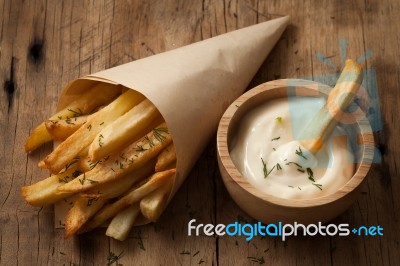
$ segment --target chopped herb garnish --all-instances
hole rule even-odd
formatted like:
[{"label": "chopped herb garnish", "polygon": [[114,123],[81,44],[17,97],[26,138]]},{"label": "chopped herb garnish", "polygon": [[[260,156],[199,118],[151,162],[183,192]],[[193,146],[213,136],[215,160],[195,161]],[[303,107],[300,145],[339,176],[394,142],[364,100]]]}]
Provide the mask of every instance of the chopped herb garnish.
[{"label": "chopped herb garnish", "polygon": [[286,165],[295,164],[297,167],[302,168],[303,168],[301,165],[295,162],[289,162],[287,163],[286,164]]},{"label": "chopped herb garnish", "polygon": [[67,165],[66,163],[65,170],[69,170],[67,169],[72,165],[76,163],[80,160],[80,159],[79,155],[78,157],[74,157],[72,161],[68,164]]},{"label": "chopped herb garnish", "polygon": [[302,190],[300,189],[302,188],[298,187],[299,190]]},{"label": "chopped herb garnish", "polygon": [[293,186],[289,186],[287,187],[294,188],[294,186]]},{"label": "chopped herb garnish", "polygon": [[162,142],[167,138],[161,133],[168,134],[169,134],[167,128],[155,128],[153,129],[153,133],[154,137],[160,142]]},{"label": "chopped herb garnish", "polygon": [[150,147],[153,147],[154,145],[153,141],[147,136],[145,136],[144,139],[148,142]]},{"label": "chopped herb garnish", "polygon": [[91,170],[95,168],[97,165],[103,163],[101,162],[103,161],[99,160],[95,162],[90,161],[89,165]]},{"label": "chopped herb garnish", "polygon": [[97,184],[98,182],[98,181],[90,179],[85,179],[91,183],[89,184]]},{"label": "chopped herb garnish", "polygon": [[282,117],[276,117],[275,119],[277,123],[282,123]]},{"label": "chopped herb garnish", "polygon": [[101,134],[99,135],[98,144],[101,148],[102,146],[104,143],[103,144],[102,139],[105,137]]},{"label": "chopped herb garnish", "polygon": [[295,154],[301,157],[302,157],[307,160],[307,157],[304,156],[303,151],[302,151],[300,146],[299,145],[299,150],[296,149]]},{"label": "chopped herb garnish", "polygon": [[262,165],[263,163],[263,168],[264,178],[267,178],[269,175],[273,170],[276,166],[276,165],[273,166],[270,170],[270,171],[267,170],[267,166],[265,162],[263,160],[261,156]]},{"label": "chopped herb garnish", "polygon": [[262,255],[260,258],[252,257],[247,257],[250,261],[258,263],[260,265],[264,264],[265,262],[264,258]]},{"label": "chopped herb garnish", "polygon": [[265,162],[264,162],[262,157],[261,158],[262,164],[263,166],[263,170],[264,176],[266,179],[267,175],[267,167]]},{"label": "chopped herb garnish", "polygon": [[89,183],[91,184],[97,184],[98,182],[98,181],[90,179],[86,179],[85,172],[83,175],[83,179],[78,179],[81,185],[85,185],[83,184],[87,181],[91,182]]},{"label": "chopped herb garnish", "polygon": [[119,168],[122,169],[124,169],[124,165],[120,162],[119,164]]},{"label": "chopped herb garnish", "polygon": [[194,257],[199,254],[200,251],[198,251],[194,253],[193,256]]},{"label": "chopped herb garnish", "polygon": [[321,184],[313,183],[311,183],[319,189],[322,190],[322,187],[321,189],[322,185]]},{"label": "chopped herb garnish", "polygon": [[282,168],[278,162],[276,165],[276,169],[279,170],[283,169]]},{"label": "chopped herb garnish", "polygon": [[71,123],[71,119],[69,117],[65,120],[67,124],[75,125],[72,121]]},{"label": "chopped herb garnish", "polygon": [[87,126],[87,128],[90,132],[92,128],[92,127],[91,123],[90,125]]},{"label": "chopped herb garnish", "polygon": [[98,201],[99,198],[97,197],[90,197],[89,199],[88,197],[87,206],[91,206],[94,202]]},{"label": "chopped herb garnish", "polygon": [[105,162],[106,161],[109,159],[110,155],[107,156],[103,158]]},{"label": "chopped herb garnish", "polygon": [[138,244],[140,248],[140,249],[145,250],[144,243],[143,245],[143,240],[141,236],[141,231],[139,231],[138,234],[138,240],[139,238]]},{"label": "chopped herb garnish", "polygon": [[105,122],[101,122],[100,125],[103,125],[104,123]]},{"label": "chopped herb garnish", "polygon": [[297,168],[297,172],[298,171],[302,173],[306,172],[302,169]]},{"label": "chopped herb garnish", "polygon": [[107,258],[108,264],[107,262],[107,266],[110,266],[115,263],[116,266],[123,266],[123,265],[119,263],[119,259],[120,259],[123,253],[123,250],[118,256],[112,252],[110,252]]},{"label": "chopped herb garnish", "polygon": [[59,180],[59,183],[68,183],[69,182],[69,178],[70,178],[68,175],[61,178],[60,176]]},{"label": "chopped herb garnish", "polygon": [[279,140],[280,138],[281,137],[278,137],[271,139],[271,141]]},{"label": "chopped herb garnish", "polygon": [[143,145],[137,145],[136,147],[136,151],[139,152],[141,152],[146,150],[148,149],[143,148]]},{"label": "chopped herb garnish", "polygon": [[110,169],[114,172],[116,171],[112,168]]},{"label": "chopped herb garnish", "polygon": [[275,151],[277,150],[275,148],[271,148]]},{"label": "chopped herb garnish", "polygon": [[182,255],[188,255],[192,254],[188,251],[184,250],[181,252],[179,253]]},{"label": "chopped herb garnish", "polygon": [[198,264],[200,265],[201,264],[206,262],[202,259],[201,259]]},{"label": "chopped herb garnish", "polygon": [[313,172],[311,168],[306,168],[308,176],[308,179],[312,181],[313,182],[315,182],[314,175],[313,177]]},{"label": "chopped herb garnish", "polygon": [[78,179],[82,186],[85,182],[86,180],[85,172],[83,175],[83,179]]},{"label": "chopped herb garnish", "polygon": [[57,124],[59,122],[56,120],[51,120],[49,121],[53,124]]},{"label": "chopped herb garnish", "polygon": [[80,110],[82,109],[77,108],[78,111],[77,111],[70,109],[66,109],[69,111],[73,113],[73,117],[77,117],[82,115],[84,113]]}]

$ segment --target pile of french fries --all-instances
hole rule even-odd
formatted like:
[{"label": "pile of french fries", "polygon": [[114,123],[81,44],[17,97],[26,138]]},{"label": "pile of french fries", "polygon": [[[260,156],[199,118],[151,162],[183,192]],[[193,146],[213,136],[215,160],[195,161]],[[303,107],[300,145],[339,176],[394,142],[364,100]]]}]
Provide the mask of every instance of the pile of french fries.
[{"label": "pile of french fries", "polygon": [[62,142],[39,163],[39,167],[47,169],[53,174],[49,177],[29,186],[22,187],[21,192],[25,200],[33,206],[42,206],[54,203],[62,199],[75,195],[76,199],[66,215],[65,226],[65,236],[68,237],[77,233],[83,233],[108,223],[106,235],[122,241],[127,237],[134,223],[141,216],[150,221],[156,221],[164,210],[174,181],[176,170],[176,157],[174,145],[166,124],[156,107],[140,93],[123,87],[100,82],[88,90],[67,106],[34,129],[25,144],[25,151],[29,153],[44,143],[54,140]]}]

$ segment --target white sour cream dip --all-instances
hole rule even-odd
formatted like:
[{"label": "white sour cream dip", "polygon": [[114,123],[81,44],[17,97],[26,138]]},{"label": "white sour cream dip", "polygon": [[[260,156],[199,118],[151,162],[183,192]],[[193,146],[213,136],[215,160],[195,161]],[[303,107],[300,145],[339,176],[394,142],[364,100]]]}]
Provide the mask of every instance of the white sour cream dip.
[{"label": "white sour cream dip", "polygon": [[246,114],[240,123],[238,131],[231,144],[230,155],[236,167],[247,180],[257,189],[267,194],[286,199],[307,199],[319,197],[333,193],[340,189],[352,176],[354,172],[353,156],[349,149],[345,132],[337,126],[334,132],[321,149],[315,155],[307,151],[296,138],[301,128],[307,125],[312,118],[325,103],[325,99],[312,97],[292,97],[270,101],[255,108]]}]

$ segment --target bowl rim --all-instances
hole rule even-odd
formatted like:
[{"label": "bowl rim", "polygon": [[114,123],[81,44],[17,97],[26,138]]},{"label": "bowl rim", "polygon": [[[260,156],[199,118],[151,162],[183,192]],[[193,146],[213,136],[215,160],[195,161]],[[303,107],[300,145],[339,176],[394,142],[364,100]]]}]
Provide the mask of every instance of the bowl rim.
[{"label": "bowl rim", "polygon": [[351,178],[338,190],[334,193],[315,198],[305,199],[286,199],[267,194],[259,190],[249,183],[245,177],[238,170],[230,157],[228,140],[230,123],[237,113],[237,112],[244,103],[252,99],[258,95],[272,89],[283,88],[282,84],[286,84],[285,89],[288,83],[292,84],[298,88],[303,88],[313,90],[317,92],[322,92],[316,89],[317,86],[324,90],[332,88],[328,85],[309,80],[297,79],[280,79],[263,83],[249,90],[234,101],[227,109],[224,113],[218,126],[217,137],[217,151],[220,163],[224,168],[229,177],[241,188],[259,199],[278,205],[286,207],[298,207],[303,208],[319,206],[329,204],[342,198],[351,193],[362,184],[372,164],[373,156],[374,139],[369,121],[364,116],[361,120],[357,120],[357,125],[360,129],[359,138],[362,137],[362,142],[358,145],[362,147],[361,154],[361,160],[356,164],[357,169]]}]

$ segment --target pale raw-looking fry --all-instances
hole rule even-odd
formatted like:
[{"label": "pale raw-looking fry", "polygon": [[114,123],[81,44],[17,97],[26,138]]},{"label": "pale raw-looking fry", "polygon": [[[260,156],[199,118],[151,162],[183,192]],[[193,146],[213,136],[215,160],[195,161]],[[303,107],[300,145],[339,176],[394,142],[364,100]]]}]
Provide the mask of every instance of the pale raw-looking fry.
[{"label": "pale raw-looking fry", "polygon": [[154,222],[157,221],[161,214],[167,206],[169,196],[171,192],[173,183],[173,177],[171,180],[164,185],[155,190],[144,197],[140,202],[140,209],[143,216],[149,220]]},{"label": "pale raw-looking fry", "polygon": [[[81,127],[63,142],[50,154],[44,160],[47,167],[51,172],[56,173],[60,171],[70,160],[76,156],[90,144],[98,133],[107,125],[123,114],[144,99],[143,95],[132,90],[129,90],[120,96],[108,105],[94,114],[90,115],[85,125]],[[101,142],[101,138],[97,141]]]},{"label": "pale raw-looking fry", "polygon": [[113,181],[105,183],[87,191],[83,192],[81,195],[84,197],[92,198],[97,197],[105,198],[106,199],[118,197],[130,189],[134,183],[142,180],[150,175],[154,172],[155,160],[153,159],[147,163],[142,167],[138,169],[133,171],[122,177]]},{"label": "pale raw-looking fry", "polygon": [[63,141],[66,139],[81,127],[87,121],[88,115],[83,115],[81,116],[75,117],[62,120],[47,120],[45,123],[46,128],[48,132],[51,136],[53,140]]},{"label": "pale raw-looking fry", "polygon": [[126,239],[140,212],[139,204],[133,204],[133,205],[122,211],[115,216],[110,223],[107,229],[106,234],[107,236],[111,237],[120,241],[124,241]]},{"label": "pale raw-looking fry", "polygon": [[93,216],[94,216],[97,211],[102,208],[107,201],[107,199],[79,197],[74,203],[72,208],[70,208],[66,216],[65,221],[65,237],[67,238],[72,235],[76,233],[82,226],[85,223]]},{"label": "pale raw-looking fry", "polygon": [[155,167],[155,171],[157,172],[161,171],[166,170],[168,166],[176,160],[175,145],[172,143],[162,151],[158,156],[157,162]]},{"label": "pale raw-looking fry", "polygon": [[78,177],[74,180],[58,188],[58,191],[62,193],[80,192],[107,182],[117,179],[130,172],[141,167],[151,159],[155,157],[167,146],[173,141],[164,122],[163,124],[155,128],[143,138],[133,143],[126,148],[119,154],[115,154],[111,156],[105,161],[98,165],[93,169]]},{"label": "pale raw-looking fry", "polygon": [[[116,86],[104,83],[100,83],[88,90],[75,100],[68,105],[68,106],[49,118],[49,119],[54,121],[64,119],[76,117],[85,114],[89,114],[92,110],[101,105],[109,103],[113,99],[120,93],[120,89]],[[25,151],[28,152],[32,151],[41,145],[52,140],[51,136],[48,132],[46,128],[45,121],[32,131],[25,144]]]},{"label": "pale raw-looking fry", "polygon": [[75,165],[71,165],[67,170],[62,173],[55,175],[53,175],[47,178],[29,186],[25,186],[21,188],[21,193],[24,198],[30,205],[37,206],[42,206],[51,204],[56,202],[61,199],[66,198],[74,193],[58,194],[56,192],[58,187],[63,184],[69,182],[80,174]]},{"label": "pale raw-looking fry", "polygon": [[113,217],[118,213],[134,203],[138,202],[145,196],[161,186],[162,186],[172,178],[175,177],[176,169],[173,169],[153,174],[148,181],[141,186],[132,190],[126,195],[120,199],[113,203],[106,206],[99,211],[88,223],[84,225],[83,230],[85,232],[89,231],[101,225],[109,219]]},{"label": "pale raw-looking fry", "polygon": [[97,160],[112,153],[121,149],[125,146],[130,144],[147,133],[148,131],[148,125],[153,121],[162,116],[161,115],[155,106],[147,99],[146,99],[134,107],[129,111],[111,123],[100,132],[90,146],[89,151],[89,155],[92,160]]}]

